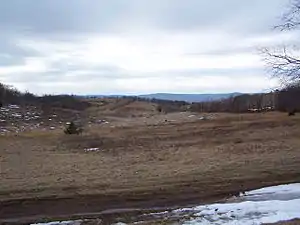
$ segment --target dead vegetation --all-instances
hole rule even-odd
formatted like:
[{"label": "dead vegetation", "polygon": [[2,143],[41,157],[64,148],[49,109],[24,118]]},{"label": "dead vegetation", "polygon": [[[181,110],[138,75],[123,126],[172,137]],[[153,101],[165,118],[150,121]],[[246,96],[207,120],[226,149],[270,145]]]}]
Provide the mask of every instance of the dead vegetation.
[{"label": "dead vegetation", "polygon": [[[287,221],[279,222],[272,225],[300,225],[300,220],[298,219],[294,219],[296,220]],[[272,224],[267,224],[270,225]],[[266,223],[265,225],[267,225]]]},{"label": "dead vegetation", "polygon": [[[42,215],[54,215],[98,212],[102,210],[129,207],[145,208],[149,207],[183,205],[224,198],[242,191],[269,185],[300,181],[299,127],[300,119],[298,114],[290,117],[286,114],[276,112],[241,114],[188,112],[188,106],[179,102],[173,105],[169,102],[164,106],[162,102],[148,101],[132,98],[104,98],[102,99],[78,99],[86,109],[52,104],[22,105],[3,105],[0,111],[2,135],[0,139],[0,218],[5,218]],[[65,122],[75,121],[81,124],[84,132],[79,135],[64,135]],[[47,97],[50,102],[57,100]],[[3,129],[10,130],[10,132],[3,132]],[[174,113],[168,113],[169,109]]]},{"label": "dead vegetation", "polygon": [[[15,215],[21,199],[28,201],[28,207],[20,209],[18,215],[30,215],[43,205],[41,213],[48,214],[86,212],[98,211],[102,209],[121,207],[143,207],[175,205],[221,198],[240,191],[275,184],[299,181],[300,177],[300,143],[299,116],[289,117],[285,114],[272,112],[263,114],[217,114],[209,115],[185,113],[161,114],[147,117],[119,118],[104,124],[86,124],[83,135],[67,136],[63,134],[63,130],[43,131],[33,131],[0,137],[1,171],[0,196],[1,218]],[[55,202],[48,200],[50,196],[56,198]],[[49,204],[55,205],[56,209],[50,208]],[[86,149],[98,149],[90,152]],[[202,120],[203,115],[208,119]]]}]

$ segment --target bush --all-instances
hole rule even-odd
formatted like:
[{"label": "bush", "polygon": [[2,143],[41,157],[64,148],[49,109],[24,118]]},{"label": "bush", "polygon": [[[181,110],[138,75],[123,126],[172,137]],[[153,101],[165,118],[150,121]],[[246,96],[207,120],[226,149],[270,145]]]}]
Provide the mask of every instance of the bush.
[{"label": "bush", "polygon": [[65,134],[70,134],[68,135],[76,134],[78,135],[82,133],[83,131],[84,130],[73,122],[72,122],[70,123],[69,123],[64,131]]},{"label": "bush", "polygon": [[159,106],[157,106],[157,110],[160,114],[162,112],[162,108],[159,104]]},{"label": "bush", "polygon": [[295,116],[296,112],[296,110],[292,110],[288,112],[288,116]]}]

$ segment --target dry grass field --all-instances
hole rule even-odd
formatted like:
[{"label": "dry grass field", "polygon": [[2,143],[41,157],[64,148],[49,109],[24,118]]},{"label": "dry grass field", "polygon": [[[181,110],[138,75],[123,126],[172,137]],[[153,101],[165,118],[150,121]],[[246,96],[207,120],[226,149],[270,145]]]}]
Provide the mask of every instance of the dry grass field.
[{"label": "dry grass field", "polygon": [[[0,173],[1,177],[0,188],[0,218],[5,218],[42,215],[56,215],[98,212],[105,209],[122,208],[138,208],[160,206],[162,207],[198,203],[224,198],[242,191],[270,185],[300,181],[300,116],[289,117],[285,114],[279,113],[243,114],[215,114],[207,115],[206,119],[200,119],[203,115],[186,112],[123,118],[110,116],[111,122],[104,124],[87,124],[83,135],[65,136],[61,130],[47,131],[34,131],[0,136]],[[84,151],[90,148],[98,148],[98,151]]]},{"label": "dry grass field", "polygon": [[284,222],[279,222],[273,225],[300,225],[300,220],[297,219],[297,220],[288,221]]}]

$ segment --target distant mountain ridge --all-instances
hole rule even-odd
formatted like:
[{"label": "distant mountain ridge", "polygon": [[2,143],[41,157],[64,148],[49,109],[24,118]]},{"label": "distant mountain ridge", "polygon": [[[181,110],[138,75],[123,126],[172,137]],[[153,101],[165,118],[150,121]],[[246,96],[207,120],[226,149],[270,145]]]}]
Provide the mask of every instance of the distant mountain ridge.
[{"label": "distant mountain ridge", "polygon": [[142,98],[151,99],[167,100],[176,101],[183,101],[191,103],[192,102],[201,102],[218,100],[226,98],[233,97],[244,94],[242,93],[235,92],[233,93],[226,93],[198,94],[184,94],[164,93],[159,93],[140,95],[88,95],[83,97],[97,97],[101,98],[106,97],[117,97],[130,96],[134,96]]},{"label": "distant mountain ridge", "polygon": [[159,93],[143,95],[139,95],[138,97],[147,98],[152,98],[164,100],[180,101],[193,102],[201,102],[218,100],[226,98],[233,97],[244,94],[235,92],[233,93],[228,93],[214,94],[216,93],[210,94],[181,94],[163,93]]}]

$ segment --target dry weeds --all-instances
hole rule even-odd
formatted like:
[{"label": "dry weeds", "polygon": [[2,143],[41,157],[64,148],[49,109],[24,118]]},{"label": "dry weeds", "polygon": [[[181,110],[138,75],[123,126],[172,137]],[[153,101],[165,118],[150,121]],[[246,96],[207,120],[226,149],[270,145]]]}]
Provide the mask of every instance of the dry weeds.
[{"label": "dry weeds", "polygon": [[[152,201],[153,205],[168,202],[174,204],[178,202],[192,199],[199,201],[212,197],[219,197],[227,194],[268,185],[299,181],[300,175],[300,132],[299,128],[300,116],[290,118],[285,114],[277,113],[236,115],[226,114],[215,114],[211,120],[199,120],[199,115],[195,115],[195,120],[186,113],[178,113],[145,118],[120,119],[110,124],[87,128],[86,133],[81,136],[65,136],[61,130],[42,132],[30,132],[0,137],[0,159],[1,165],[0,200],[4,202],[11,199],[56,197],[91,195],[104,196],[119,196],[126,203],[125,207],[132,203],[136,206],[143,206],[138,202],[146,200]],[[84,148],[97,148],[101,150],[97,152],[85,152]],[[105,206],[109,207],[108,199]]]},{"label": "dry weeds", "polygon": [[[294,220],[288,221],[279,222],[272,225],[300,225],[300,220],[298,219]],[[270,223],[269,225],[271,225]]]}]

